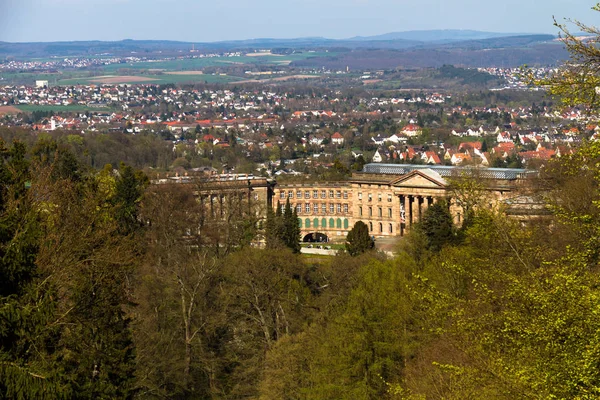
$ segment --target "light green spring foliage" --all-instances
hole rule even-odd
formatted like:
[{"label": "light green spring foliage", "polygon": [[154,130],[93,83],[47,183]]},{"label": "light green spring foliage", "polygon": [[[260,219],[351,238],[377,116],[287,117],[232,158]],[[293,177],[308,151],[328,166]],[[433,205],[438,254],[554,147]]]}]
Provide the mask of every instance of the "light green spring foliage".
[{"label": "light green spring foliage", "polygon": [[[584,106],[591,110],[597,110],[600,106],[600,76],[597,71],[600,66],[600,49],[598,45],[600,38],[600,31],[596,27],[586,25],[576,20],[566,20],[564,24],[555,21],[554,25],[561,31],[559,38],[565,45],[570,54],[570,59],[556,72],[548,78],[542,79],[537,79],[530,70],[523,69],[523,75],[531,84],[548,88],[549,92],[566,106]],[[576,31],[583,33],[585,37],[571,33],[568,24],[573,25]],[[596,12],[600,11],[600,3],[591,8]]]},{"label": "light green spring foliage", "polygon": [[264,377],[260,385],[261,399],[541,399],[592,399],[600,397],[599,349],[600,345],[600,282],[597,259],[591,252],[597,240],[589,235],[600,229],[600,219],[594,201],[580,205],[583,193],[576,193],[578,187],[586,188],[585,198],[597,198],[600,186],[594,180],[600,175],[599,146],[591,143],[577,155],[556,162],[541,179],[540,188],[554,213],[541,223],[524,226],[495,210],[478,207],[460,239],[422,257],[404,253],[391,262],[373,261],[363,266],[356,275],[349,294],[326,313],[322,324],[310,324],[301,332],[282,339],[267,353]]}]

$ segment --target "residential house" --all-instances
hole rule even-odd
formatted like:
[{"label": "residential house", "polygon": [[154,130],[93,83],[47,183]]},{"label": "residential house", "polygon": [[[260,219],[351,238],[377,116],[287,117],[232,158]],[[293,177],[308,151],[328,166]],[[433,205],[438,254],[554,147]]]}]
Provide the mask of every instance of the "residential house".
[{"label": "residential house", "polygon": [[512,137],[510,133],[506,131],[504,131],[497,134],[497,143],[506,143],[511,142],[513,141]]},{"label": "residential house", "polygon": [[338,132],[335,132],[331,137],[331,143],[337,145],[343,145],[344,141],[344,137]]},{"label": "residential house", "polygon": [[452,165],[459,165],[472,160],[472,158],[470,154],[466,153],[456,153],[452,155],[451,160]]},{"label": "residential house", "polygon": [[427,165],[428,164],[441,165],[442,163],[440,157],[435,152],[431,151],[425,151],[427,152],[423,152],[421,157]]},{"label": "residential house", "polygon": [[422,132],[421,128],[417,125],[411,123],[407,125],[402,129],[401,133],[405,135],[405,136],[412,137],[420,135]]}]

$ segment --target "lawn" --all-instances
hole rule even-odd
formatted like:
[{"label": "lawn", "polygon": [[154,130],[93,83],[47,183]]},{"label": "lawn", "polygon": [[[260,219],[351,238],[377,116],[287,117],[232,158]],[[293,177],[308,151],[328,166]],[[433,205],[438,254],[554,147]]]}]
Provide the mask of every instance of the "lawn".
[{"label": "lawn", "polygon": [[329,247],[331,248],[328,250],[345,250],[345,243],[334,243],[328,242],[330,243],[302,243],[301,246],[303,247],[307,247],[312,246],[312,248],[316,248],[316,246],[321,246],[322,248]]}]

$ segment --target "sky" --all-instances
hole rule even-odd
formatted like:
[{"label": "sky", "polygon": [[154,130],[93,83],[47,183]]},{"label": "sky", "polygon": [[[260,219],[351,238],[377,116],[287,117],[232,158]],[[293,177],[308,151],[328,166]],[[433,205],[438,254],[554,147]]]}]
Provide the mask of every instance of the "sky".
[{"label": "sky", "polygon": [[496,32],[533,33],[557,33],[552,17],[556,16],[560,22],[566,17],[580,20],[590,25],[600,25],[600,12],[592,11],[595,0],[505,0],[492,2],[484,0],[0,0],[0,41],[14,42],[141,39],[172,40],[199,42],[260,38],[324,37],[337,39],[411,30],[446,29],[466,29]]}]

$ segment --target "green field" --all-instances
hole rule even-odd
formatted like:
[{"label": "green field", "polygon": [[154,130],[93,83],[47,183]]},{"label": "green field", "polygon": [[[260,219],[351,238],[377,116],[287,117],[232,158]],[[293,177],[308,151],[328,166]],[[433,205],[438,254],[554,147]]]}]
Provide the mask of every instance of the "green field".
[{"label": "green field", "polygon": [[159,61],[155,62],[144,62],[125,64],[114,64],[103,67],[104,71],[108,74],[129,69],[132,70],[150,70],[155,69],[159,70],[172,71],[198,70],[206,67],[223,66],[239,64],[257,64],[262,65],[267,64],[276,65],[287,64],[287,63],[308,58],[324,56],[334,56],[335,53],[322,52],[304,53],[279,56],[275,55],[255,56],[219,57],[170,60]]},{"label": "green field", "polygon": [[334,57],[335,53],[323,52],[310,53],[303,53],[280,56],[274,55],[200,58],[190,58],[152,62],[143,62],[127,64],[114,64],[91,70],[67,70],[52,74],[45,73],[11,72],[0,73],[0,85],[5,84],[10,85],[19,84],[33,85],[36,80],[48,80],[50,85],[65,85],[92,84],[93,75],[107,75],[138,76],[156,79],[148,82],[122,81],[126,84],[145,83],[155,84],[202,83],[226,83],[246,79],[229,75],[196,74],[182,75],[175,75],[165,74],[159,72],[173,72],[200,71],[207,67],[223,67],[239,65],[286,65],[293,61],[322,56]]},{"label": "green field", "polygon": [[[175,84],[180,83],[227,83],[243,79],[238,77],[226,75],[197,74],[195,75],[181,75],[159,74],[155,75],[149,74],[134,74],[129,75],[132,76],[137,76],[147,78],[151,78],[152,80],[142,82],[136,81],[129,81],[125,80],[118,83],[129,84],[166,84],[171,83]],[[58,81],[58,85],[76,85],[80,84],[84,85],[95,84],[103,84],[93,80],[99,77],[93,77],[83,76],[79,78],[66,79]]]},{"label": "green field", "polygon": [[71,105],[67,106],[49,105],[20,105],[16,107],[20,110],[26,112],[42,111],[47,112],[53,111],[54,112],[74,112],[97,111],[109,111],[109,108],[97,108],[89,107],[82,105]]}]

